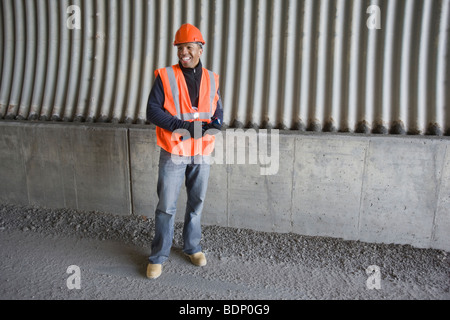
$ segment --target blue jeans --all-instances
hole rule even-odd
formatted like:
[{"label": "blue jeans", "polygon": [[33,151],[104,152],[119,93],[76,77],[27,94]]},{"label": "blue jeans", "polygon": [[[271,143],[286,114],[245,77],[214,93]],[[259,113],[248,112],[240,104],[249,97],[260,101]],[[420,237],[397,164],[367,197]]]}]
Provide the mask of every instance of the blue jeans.
[{"label": "blue jeans", "polygon": [[159,201],[155,213],[155,233],[151,248],[151,254],[149,258],[150,263],[155,264],[161,264],[168,259],[174,236],[174,225],[177,206],[177,202],[183,180],[185,180],[185,184],[187,193],[187,200],[183,230],[184,252],[190,255],[201,251],[200,240],[201,242],[201,216],[207,189],[210,170],[210,156],[202,156],[186,157],[173,155],[162,149],[161,149],[157,190]]}]

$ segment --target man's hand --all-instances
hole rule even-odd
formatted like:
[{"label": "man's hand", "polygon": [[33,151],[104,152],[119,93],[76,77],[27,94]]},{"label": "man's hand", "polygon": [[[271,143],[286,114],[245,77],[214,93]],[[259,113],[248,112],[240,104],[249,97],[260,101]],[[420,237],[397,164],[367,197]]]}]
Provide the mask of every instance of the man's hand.
[{"label": "man's hand", "polygon": [[220,119],[216,117],[212,117],[210,123],[204,122],[202,127],[204,132],[205,132],[210,129],[212,129],[221,130],[222,126],[222,123]]},{"label": "man's hand", "polygon": [[[202,137],[204,134],[205,130],[204,130],[201,122],[197,121],[190,122],[188,121],[184,121],[182,128],[187,130],[189,133],[191,138],[198,139],[202,138]],[[186,138],[184,135],[181,140],[187,139]]]},{"label": "man's hand", "polygon": [[[216,130],[220,131],[222,127],[222,124],[219,118],[215,117],[212,117],[210,123],[206,122],[192,121],[194,122],[184,121],[182,128],[188,131],[190,135],[190,137],[196,139],[196,140],[201,138],[206,134],[210,134],[214,135],[218,132]],[[187,137],[182,135],[181,139],[182,141],[186,139]],[[215,129],[212,131],[206,132],[211,129]]]}]

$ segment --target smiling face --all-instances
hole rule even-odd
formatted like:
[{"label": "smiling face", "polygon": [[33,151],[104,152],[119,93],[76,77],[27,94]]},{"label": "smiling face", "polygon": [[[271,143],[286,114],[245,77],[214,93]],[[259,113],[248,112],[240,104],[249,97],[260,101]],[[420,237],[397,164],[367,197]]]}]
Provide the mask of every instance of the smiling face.
[{"label": "smiling face", "polygon": [[180,61],[183,67],[188,68],[195,68],[198,64],[200,60],[200,58],[203,52],[203,49],[196,43],[184,43],[186,44],[181,44],[177,46],[177,54]]}]

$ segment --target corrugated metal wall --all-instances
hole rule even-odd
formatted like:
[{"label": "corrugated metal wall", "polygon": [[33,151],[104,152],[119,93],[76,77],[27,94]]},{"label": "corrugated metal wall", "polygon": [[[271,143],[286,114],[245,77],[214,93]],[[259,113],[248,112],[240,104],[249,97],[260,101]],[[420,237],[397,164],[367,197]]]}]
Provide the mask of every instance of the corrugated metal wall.
[{"label": "corrugated metal wall", "polygon": [[0,118],[13,119],[68,121],[144,123],[147,99],[154,79],[153,69],[177,63],[176,52],[172,45],[174,34],[181,24],[187,22],[197,25],[202,31],[207,42],[203,58],[204,65],[220,74],[226,121],[229,126],[291,129],[295,130],[427,134],[450,134],[450,0],[176,0],[0,0]]}]

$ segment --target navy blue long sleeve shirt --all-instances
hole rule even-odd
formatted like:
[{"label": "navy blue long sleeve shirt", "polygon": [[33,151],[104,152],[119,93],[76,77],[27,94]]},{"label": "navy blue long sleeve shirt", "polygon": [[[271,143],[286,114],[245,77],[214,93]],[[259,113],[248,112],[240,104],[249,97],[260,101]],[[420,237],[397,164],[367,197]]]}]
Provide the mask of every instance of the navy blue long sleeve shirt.
[{"label": "navy blue long sleeve shirt", "polygon": [[[165,98],[164,89],[161,78],[158,76],[155,80],[149,96],[147,107],[147,120],[157,126],[172,132],[183,127],[183,121],[165,112],[164,106]],[[200,62],[194,69],[186,68],[179,64],[184,75],[188,89],[191,101],[193,107],[197,107],[198,105],[200,85],[202,74],[202,63]],[[220,119],[221,123],[223,123],[223,108],[219,90],[218,89],[219,98],[214,116]]]}]

